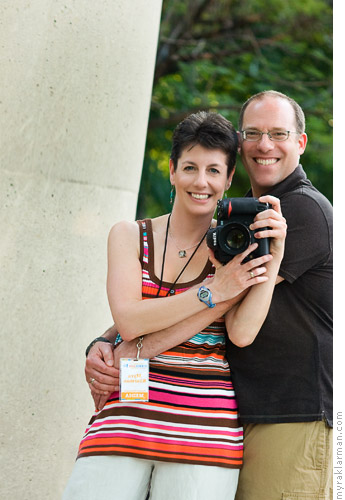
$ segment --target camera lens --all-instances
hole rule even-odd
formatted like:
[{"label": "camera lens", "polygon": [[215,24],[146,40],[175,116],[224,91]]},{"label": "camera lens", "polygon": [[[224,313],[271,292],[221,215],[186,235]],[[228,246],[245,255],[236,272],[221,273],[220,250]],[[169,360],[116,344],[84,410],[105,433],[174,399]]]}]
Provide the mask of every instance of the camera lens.
[{"label": "camera lens", "polygon": [[226,243],[230,249],[237,250],[241,249],[246,244],[247,240],[247,236],[241,229],[237,228],[232,228],[228,233],[226,239]]}]

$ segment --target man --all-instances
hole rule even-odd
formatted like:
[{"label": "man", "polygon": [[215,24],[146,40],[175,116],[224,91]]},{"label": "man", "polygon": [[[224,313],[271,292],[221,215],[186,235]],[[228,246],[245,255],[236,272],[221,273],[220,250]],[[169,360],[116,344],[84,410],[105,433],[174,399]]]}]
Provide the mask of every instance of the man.
[{"label": "man", "polygon": [[229,342],[228,357],[239,405],[241,419],[245,426],[245,443],[244,462],[236,500],[305,499],[310,498],[331,499],[332,457],[332,250],[332,209],[330,203],[311,185],[298,162],[307,144],[303,111],[295,102],[276,92],[264,92],[252,97],[243,106],[239,122],[241,134],[241,157],[252,186],[249,196],[273,195],[280,199],[283,214],[287,221],[288,229],[284,258],[279,271],[280,283],[275,289],[269,313],[254,343],[241,350]]},{"label": "man", "polygon": [[[236,500],[304,500],[309,499],[328,500],[332,499],[332,431],[332,208],[327,199],[311,185],[298,161],[307,144],[303,112],[297,103],[283,94],[273,91],[266,91],[251,97],[242,107],[239,123],[239,135],[242,161],[249,176],[252,188],[248,195],[258,197],[268,193],[281,199],[282,212],[288,225],[285,255],[282,262],[269,314],[258,336],[250,346],[239,348],[229,342],[227,350],[242,421],[245,425],[244,464],[240,477]],[[117,372],[113,365],[111,344],[97,342],[90,352],[85,369],[96,404],[102,406],[108,395],[101,392],[113,389]],[[178,333],[170,331],[155,333],[145,337],[142,356],[151,357],[187,339],[183,325]],[[116,356],[135,355],[135,343],[115,349]],[[113,329],[105,335],[114,340]],[[108,360],[110,366],[106,367],[102,359]]]}]

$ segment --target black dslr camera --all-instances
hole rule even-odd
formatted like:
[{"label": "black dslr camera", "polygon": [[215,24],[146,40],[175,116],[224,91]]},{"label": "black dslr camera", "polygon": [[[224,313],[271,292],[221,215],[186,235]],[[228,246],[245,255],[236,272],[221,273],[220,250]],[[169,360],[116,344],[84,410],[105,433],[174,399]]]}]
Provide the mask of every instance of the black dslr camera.
[{"label": "black dslr camera", "polygon": [[[251,243],[258,243],[258,247],[242,261],[245,262],[269,253],[269,238],[257,239],[254,237],[255,231],[249,229],[257,213],[264,211],[271,207],[271,204],[259,202],[257,198],[228,198],[217,201],[217,227],[209,230],[207,234],[207,244],[214,252],[215,258],[223,264],[227,263],[235,256],[245,251]],[[259,230],[264,230],[269,228],[263,228]]]}]

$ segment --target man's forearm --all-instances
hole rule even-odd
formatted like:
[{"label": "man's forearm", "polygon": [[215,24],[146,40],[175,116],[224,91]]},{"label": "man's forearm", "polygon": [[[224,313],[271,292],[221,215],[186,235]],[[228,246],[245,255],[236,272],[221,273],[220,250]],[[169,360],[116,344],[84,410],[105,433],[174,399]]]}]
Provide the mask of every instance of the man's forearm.
[{"label": "man's forearm", "polygon": [[108,339],[113,345],[115,341],[118,333],[115,325],[114,325],[109,328],[108,328],[104,334],[101,336],[105,338]]}]

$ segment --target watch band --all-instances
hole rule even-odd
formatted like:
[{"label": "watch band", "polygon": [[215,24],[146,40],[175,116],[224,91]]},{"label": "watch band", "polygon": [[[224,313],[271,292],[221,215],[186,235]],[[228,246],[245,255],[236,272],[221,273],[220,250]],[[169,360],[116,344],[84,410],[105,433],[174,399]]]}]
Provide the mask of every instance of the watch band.
[{"label": "watch band", "polygon": [[98,342],[104,342],[112,344],[112,342],[104,337],[98,337],[92,341],[88,346],[85,353],[86,357],[88,356],[90,350],[93,346],[95,344]]},{"label": "watch band", "polygon": [[201,286],[198,291],[197,295],[200,301],[204,303],[210,308],[214,308],[216,305],[216,304],[212,302],[212,292],[207,287],[203,286]]}]

